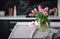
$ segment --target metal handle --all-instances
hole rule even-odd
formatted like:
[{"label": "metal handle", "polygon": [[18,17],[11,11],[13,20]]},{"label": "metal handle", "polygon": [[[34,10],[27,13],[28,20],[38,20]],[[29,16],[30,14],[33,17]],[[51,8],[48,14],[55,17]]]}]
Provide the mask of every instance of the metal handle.
[{"label": "metal handle", "polygon": [[11,32],[13,29],[10,29]]},{"label": "metal handle", "polygon": [[12,21],[9,23],[18,23],[16,22],[12,22]]}]

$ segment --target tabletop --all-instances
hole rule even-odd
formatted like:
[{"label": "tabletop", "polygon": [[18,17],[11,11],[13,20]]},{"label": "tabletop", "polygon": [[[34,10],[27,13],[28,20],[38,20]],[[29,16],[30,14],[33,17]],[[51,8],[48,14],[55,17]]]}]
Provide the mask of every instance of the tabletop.
[{"label": "tabletop", "polygon": [[17,22],[17,23],[11,33],[9,37],[9,39],[14,39],[27,38],[32,38],[30,39],[35,38],[39,38],[44,39],[48,37],[49,35],[49,38],[47,39],[51,39],[53,34],[54,33],[55,33],[59,30],[51,28],[50,28],[45,32],[41,32],[39,29],[38,31],[36,27],[29,27],[29,24],[27,24],[31,22]]}]

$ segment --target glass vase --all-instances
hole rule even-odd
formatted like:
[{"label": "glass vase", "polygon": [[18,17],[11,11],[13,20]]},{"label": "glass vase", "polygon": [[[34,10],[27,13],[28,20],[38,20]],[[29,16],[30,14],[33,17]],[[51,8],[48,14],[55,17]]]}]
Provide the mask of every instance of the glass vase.
[{"label": "glass vase", "polygon": [[41,31],[46,31],[48,29],[48,25],[46,23],[42,23],[38,25],[38,29]]}]

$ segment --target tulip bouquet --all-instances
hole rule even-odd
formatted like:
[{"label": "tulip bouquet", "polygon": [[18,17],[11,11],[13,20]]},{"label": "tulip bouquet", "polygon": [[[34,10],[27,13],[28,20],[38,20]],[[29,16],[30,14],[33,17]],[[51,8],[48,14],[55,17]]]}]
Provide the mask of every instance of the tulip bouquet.
[{"label": "tulip bouquet", "polygon": [[[50,27],[50,20],[48,18],[49,12],[48,11],[48,7],[46,7],[43,9],[39,4],[38,9],[34,8],[33,11],[32,9],[30,14],[29,12],[29,16],[35,16],[36,18],[36,20],[39,25],[40,30],[42,27],[43,27],[47,28],[44,26],[46,26],[46,22]],[[41,27],[41,28],[40,28],[40,27]]]}]

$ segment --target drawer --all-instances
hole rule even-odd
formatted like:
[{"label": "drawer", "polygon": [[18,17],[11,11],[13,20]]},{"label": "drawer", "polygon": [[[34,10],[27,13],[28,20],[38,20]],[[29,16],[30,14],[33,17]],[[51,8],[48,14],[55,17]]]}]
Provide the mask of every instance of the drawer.
[{"label": "drawer", "polygon": [[12,31],[12,30],[16,24],[16,22],[10,21],[9,22],[9,30]]}]

